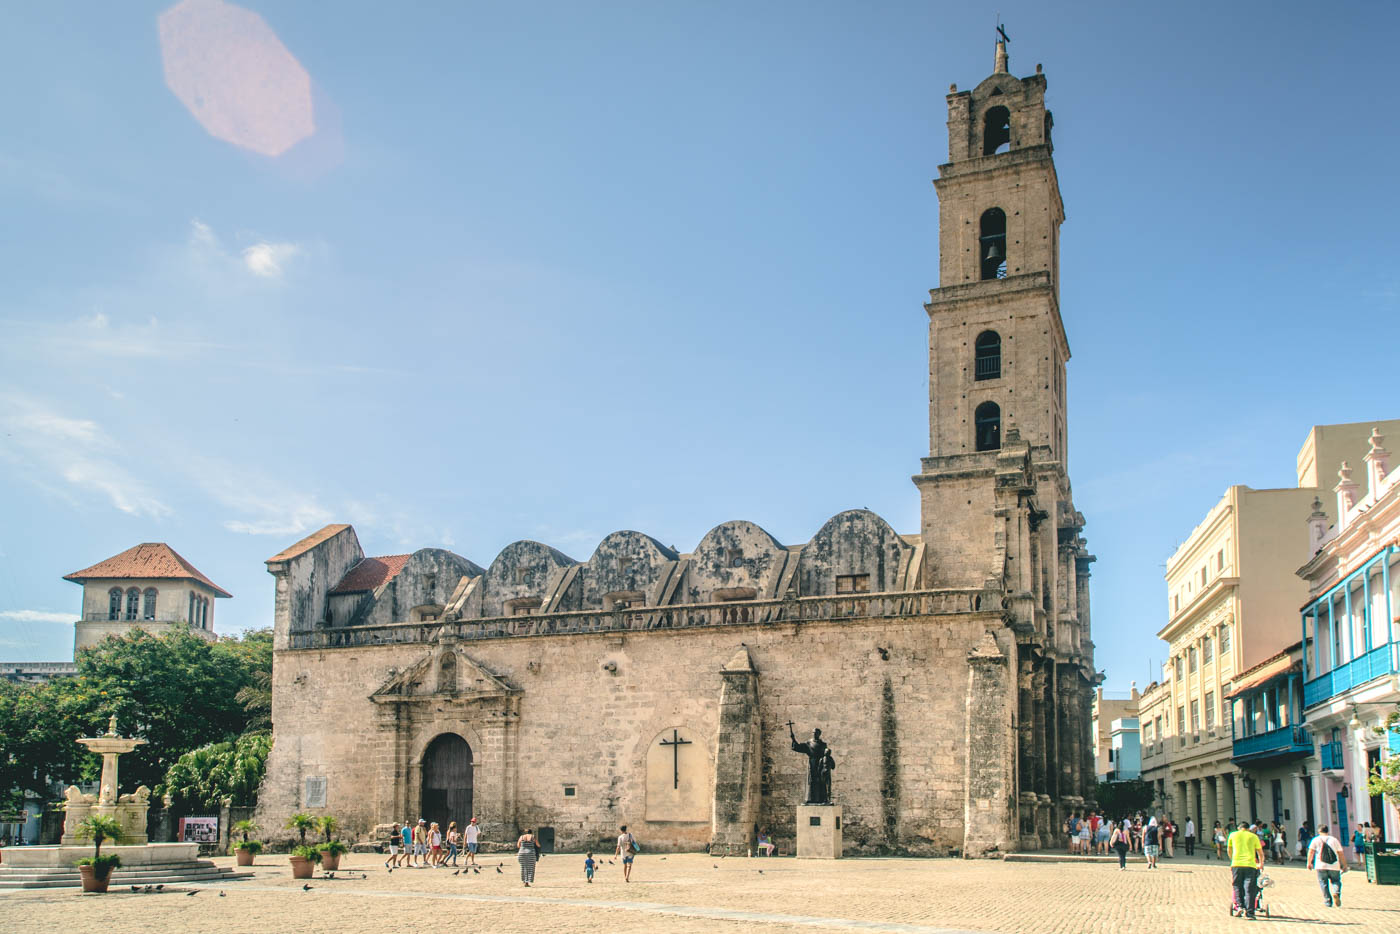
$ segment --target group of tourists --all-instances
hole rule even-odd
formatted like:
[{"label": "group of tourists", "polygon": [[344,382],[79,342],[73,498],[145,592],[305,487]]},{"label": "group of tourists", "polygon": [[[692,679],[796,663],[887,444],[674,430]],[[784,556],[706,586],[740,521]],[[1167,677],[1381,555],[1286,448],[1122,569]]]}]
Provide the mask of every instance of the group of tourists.
[{"label": "group of tourists", "polygon": [[[1129,853],[1138,853],[1147,858],[1149,868],[1156,868],[1158,859],[1164,854],[1169,858],[1175,856],[1174,848],[1177,837],[1182,835],[1182,828],[1168,818],[1154,816],[1145,818],[1141,813],[1114,820],[1093,810],[1082,814],[1073,811],[1066,819],[1062,830],[1067,834],[1070,855],[1108,855],[1112,852],[1119,856],[1120,869],[1126,869],[1126,858]],[[1188,855],[1194,852],[1195,834],[1194,822],[1188,819],[1183,840]]]},{"label": "group of tourists", "polygon": [[465,853],[464,866],[475,866],[479,842],[478,818],[472,817],[464,830],[459,830],[456,821],[450,821],[445,835],[437,822],[429,822],[422,818],[415,822],[394,823],[384,842],[388,858],[385,862],[386,868],[439,868],[458,865],[459,854]]},{"label": "group of tourists", "polygon": [[[480,841],[478,818],[472,817],[462,832],[455,821],[450,821],[445,834],[438,823],[421,818],[416,822],[395,823],[383,842],[388,856],[383,865],[391,872],[396,868],[441,868],[458,865],[459,854],[466,854],[461,866],[479,874],[478,856]],[[537,863],[545,854],[533,829],[528,827],[516,840],[516,856],[522,882],[527,888],[534,883]],[[616,842],[615,855],[621,858],[624,882],[629,882],[636,854],[642,849],[626,825],[622,825]],[[598,863],[592,852],[587,852],[584,863],[586,882],[592,883]],[[495,871],[501,872],[499,864]]]}]

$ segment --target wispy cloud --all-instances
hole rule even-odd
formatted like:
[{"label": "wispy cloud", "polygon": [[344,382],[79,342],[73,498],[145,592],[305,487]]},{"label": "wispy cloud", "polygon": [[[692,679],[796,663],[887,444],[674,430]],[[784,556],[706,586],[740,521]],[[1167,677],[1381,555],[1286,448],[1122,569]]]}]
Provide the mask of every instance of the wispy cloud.
[{"label": "wispy cloud", "polygon": [[279,278],[282,274],[284,265],[290,260],[303,252],[301,247],[294,243],[275,243],[261,242],[243,249],[242,256],[246,268],[255,275],[265,278]]},{"label": "wispy cloud", "polygon": [[239,534],[281,536],[301,535],[334,521],[335,512],[323,505],[314,494],[309,494],[277,477],[265,475],[247,466],[192,454],[185,462],[191,479],[219,505],[236,514],[222,521],[223,528]]},{"label": "wispy cloud", "polygon": [[56,412],[29,398],[14,394],[0,394],[0,425],[8,443],[0,447],[0,455],[18,464],[22,472],[37,486],[63,494],[64,487],[53,484],[53,478],[59,478],[68,490],[103,497],[115,508],[127,514],[154,518],[169,514],[171,510],[148,487],[115,461],[117,446],[95,421]]},{"label": "wispy cloud", "polygon": [[18,610],[0,611],[0,619],[6,619],[21,622],[32,622],[70,624],[75,621],[72,614],[30,610]]}]

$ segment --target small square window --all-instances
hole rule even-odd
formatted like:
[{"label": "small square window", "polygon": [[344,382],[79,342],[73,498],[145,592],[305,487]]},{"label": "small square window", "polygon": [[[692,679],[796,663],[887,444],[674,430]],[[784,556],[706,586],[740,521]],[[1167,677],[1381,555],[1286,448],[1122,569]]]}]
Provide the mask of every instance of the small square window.
[{"label": "small square window", "polygon": [[870,574],[836,575],[836,593],[840,594],[859,593],[868,593],[870,589]]},{"label": "small square window", "polygon": [[576,786],[570,785],[565,785],[563,789],[564,797],[571,798],[576,796]]},{"label": "small square window", "polygon": [[809,819],[809,826],[821,826],[821,816],[810,816]]}]

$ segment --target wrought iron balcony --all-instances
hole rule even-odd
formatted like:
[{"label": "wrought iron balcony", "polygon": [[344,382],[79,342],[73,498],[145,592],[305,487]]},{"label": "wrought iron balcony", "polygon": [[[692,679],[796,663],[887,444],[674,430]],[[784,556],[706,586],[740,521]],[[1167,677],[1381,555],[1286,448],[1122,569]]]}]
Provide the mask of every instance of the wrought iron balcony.
[{"label": "wrought iron balcony", "polygon": [[1312,739],[1304,727],[1295,725],[1283,727],[1250,736],[1235,739],[1233,743],[1232,762],[1258,762],[1264,760],[1286,760],[1306,757],[1312,753]]},{"label": "wrought iron balcony", "polygon": [[1312,707],[1364,683],[1395,671],[1393,647],[1387,643],[1349,662],[1337,666],[1332,670],[1306,682],[1304,686],[1304,707]]}]

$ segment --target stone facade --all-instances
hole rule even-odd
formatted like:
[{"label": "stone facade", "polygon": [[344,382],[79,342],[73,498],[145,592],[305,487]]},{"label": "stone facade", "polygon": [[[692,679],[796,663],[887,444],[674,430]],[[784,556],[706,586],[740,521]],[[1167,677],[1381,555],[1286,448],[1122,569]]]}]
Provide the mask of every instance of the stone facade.
[{"label": "stone facade", "polygon": [[[940,168],[943,286],[930,298],[931,453],[914,479],[924,508],[920,535],[901,534],[865,509],[838,513],[803,544],[785,545],[751,521],[723,522],[685,554],[635,530],[612,533],[582,562],[531,540],[510,544],[485,568],[440,549],[366,558],[350,526],[330,526],[267,561],[275,582],[274,746],[259,804],[262,827],[280,827],[292,812],[335,813],[353,836],[394,820],[479,818],[487,840],[509,842],[524,827],[547,828],[558,848],[606,847],[624,822],[648,848],[747,852],[759,828],[791,847],[807,763],[790,749],[787,724],[821,727],[836,759],[832,798],[841,808],[844,851],[987,855],[1048,844],[1064,809],[1082,806],[1094,785],[1089,706],[1093,684],[1087,554],[1064,465],[1064,366],[1069,353],[1058,311],[1058,227],[1063,215],[1049,146],[1044,77],[1012,78],[999,47],[997,72],[974,91],[949,95],[950,162]],[[962,254],[989,241],[969,237],[970,226],[996,205],[1005,216],[999,246],[1017,251],[1003,276],[971,281],[965,270],[990,268]],[[989,112],[1008,107],[1008,151],[973,156]],[[985,331],[998,331],[994,374]],[[984,401],[1000,405],[995,426],[988,426]]]}]

